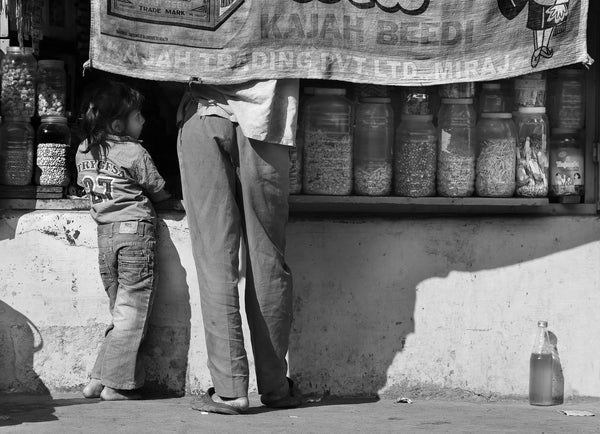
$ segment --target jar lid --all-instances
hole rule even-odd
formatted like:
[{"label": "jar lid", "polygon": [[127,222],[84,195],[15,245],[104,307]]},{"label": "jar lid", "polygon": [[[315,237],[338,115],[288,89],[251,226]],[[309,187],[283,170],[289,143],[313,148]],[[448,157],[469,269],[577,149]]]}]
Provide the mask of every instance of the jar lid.
[{"label": "jar lid", "polygon": [[314,94],[317,95],[342,95],[342,96],[346,94],[346,90],[345,89],[337,88],[315,88],[314,90]]},{"label": "jar lid", "polygon": [[49,59],[45,59],[43,60],[39,60],[38,63],[38,67],[49,67],[60,68],[64,68],[64,61],[62,60]]},{"label": "jar lid", "polygon": [[546,113],[546,108],[544,107],[519,107],[518,110],[519,113],[531,114],[535,114]]},{"label": "jar lid", "polygon": [[30,47],[11,46],[7,47],[7,53],[18,54],[33,54],[33,49],[34,48]]},{"label": "jar lid", "polygon": [[424,122],[428,121],[432,121],[434,117],[433,115],[418,115],[402,114],[401,116],[401,120],[403,121],[407,120],[408,121],[422,121]]},{"label": "jar lid", "polygon": [[483,89],[501,89],[501,85],[498,83],[483,83],[482,86]]},{"label": "jar lid", "polygon": [[486,113],[481,113],[481,118],[486,118],[505,119],[512,119],[513,115],[510,113],[501,112],[497,113],[490,113],[484,112]]},{"label": "jar lid", "polygon": [[473,104],[473,99],[471,98],[442,98],[440,103],[453,104]]},{"label": "jar lid", "polygon": [[577,135],[579,134],[579,130],[574,128],[553,128],[550,132],[554,135]]},{"label": "jar lid", "polygon": [[360,98],[360,102],[363,103],[380,103],[382,104],[391,103],[391,98],[381,97],[363,97],[365,98]]},{"label": "jar lid", "polygon": [[543,321],[538,321],[538,326],[541,327],[547,327],[548,323],[549,322],[545,321],[541,320]]},{"label": "jar lid", "polygon": [[41,119],[41,123],[67,123],[68,121],[66,117],[62,116],[42,116]]}]

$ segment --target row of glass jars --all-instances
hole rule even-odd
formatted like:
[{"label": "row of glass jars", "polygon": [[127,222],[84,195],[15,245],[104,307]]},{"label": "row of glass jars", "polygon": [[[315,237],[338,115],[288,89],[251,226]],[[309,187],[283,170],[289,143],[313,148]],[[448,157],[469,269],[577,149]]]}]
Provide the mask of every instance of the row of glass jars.
[{"label": "row of glass jars", "polygon": [[[302,104],[297,145],[292,160],[290,179],[290,193],[297,194],[347,195],[351,194],[379,196],[392,194],[411,197],[426,196],[466,197],[474,194],[487,197],[546,197],[550,186],[554,195],[581,194],[583,190],[583,152],[575,150],[576,141],[565,144],[562,136],[573,137],[572,130],[558,130],[559,147],[569,147],[569,162],[559,161],[566,152],[552,154],[556,162],[553,166],[554,178],[549,182],[550,154],[548,141],[549,129],[544,107],[520,107],[514,123],[511,113],[483,113],[478,123],[471,98],[443,98],[438,117],[438,128],[433,126],[433,115],[401,114],[402,121],[394,138],[393,113],[389,98],[364,98],[356,108],[356,123],[353,129],[353,104],[345,98],[343,89],[316,89],[314,96]],[[582,184],[580,188],[555,188],[555,182],[565,178],[565,170]]]},{"label": "row of glass jars", "polygon": [[66,104],[66,74],[63,60],[43,60],[37,61],[33,54],[32,48],[26,47],[10,46],[0,62],[0,72],[2,82],[0,96],[1,111],[3,116],[8,117],[29,119],[36,114],[36,106],[38,116],[65,116]]},{"label": "row of glass jars", "polygon": [[45,186],[67,186],[70,180],[73,161],[71,153],[71,133],[66,117],[54,116],[43,117],[36,133],[28,118],[18,117],[5,117],[0,128],[0,185],[20,186],[33,184]]}]

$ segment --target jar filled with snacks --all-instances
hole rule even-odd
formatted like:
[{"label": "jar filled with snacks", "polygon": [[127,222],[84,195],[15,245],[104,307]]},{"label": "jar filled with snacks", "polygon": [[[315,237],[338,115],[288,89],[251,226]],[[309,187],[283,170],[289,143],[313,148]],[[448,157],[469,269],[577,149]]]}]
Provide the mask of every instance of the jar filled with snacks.
[{"label": "jar filled with snacks", "polygon": [[394,134],[394,116],[390,98],[363,98],[358,105],[356,111],[355,141],[354,150],[354,192],[358,195],[379,196],[390,195],[392,187],[392,165]]},{"label": "jar filled with snacks", "polygon": [[478,153],[476,164],[476,180],[475,187],[477,195],[483,197],[512,197],[515,191],[516,159],[516,149],[518,140],[516,126],[513,121],[511,113],[482,113],[477,125]]},{"label": "jar filled with snacks", "polygon": [[551,81],[552,85],[550,92],[549,111],[549,120],[552,127],[562,129],[580,129],[584,128],[585,120],[585,109],[584,70],[570,69],[565,68],[557,71],[555,78]]},{"label": "jar filled with snacks", "polygon": [[35,181],[37,185],[51,186],[68,186],[70,179],[70,166],[71,160],[70,155],[71,131],[68,125],[68,121],[66,117],[54,116],[43,117],[37,132],[37,151],[35,177]]},{"label": "jar filled with snacks", "polygon": [[439,195],[449,197],[465,197],[470,196],[474,193],[475,183],[475,165],[476,125],[476,116],[472,98],[462,98],[454,99],[442,98],[438,117],[438,140],[439,146],[437,166],[437,191]]},{"label": "jar filled with snacks", "polygon": [[575,196],[583,197],[584,193],[584,182],[585,184],[584,171],[585,164],[584,157],[584,150],[582,145],[581,132],[575,129],[552,129],[550,144],[550,195],[554,197]]},{"label": "jar filled with snacks", "polygon": [[4,117],[2,125],[0,129],[0,184],[4,185],[19,186],[28,185],[32,182],[34,167],[34,140],[35,132],[29,121],[29,118],[24,118]]},{"label": "jar filled with snacks", "polygon": [[37,100],[37,112],[39,117],[50,116],[65,116],[66,106],[66,73],[64,67],[64,62],[61,60],[40,60],[38,63]]},{"label": "jar filled with snacks", "polygon": [[519,141],[517,153],[516,195],[522,197],[548,197],[549,154],[548,143],[549,130],[546,109],[542,107],[519,107],[518,132]]},{"label": "jar filled with snacks", "polygon": [[346,90],[341,88],[315,88],[314,95],[307,102],[306,111],[307,115],[303,127],[304,131],[303,174],[303,190],[304,194],[339,195],[351,195],[353,186],[353,104],[346,97]]},{"label": "jar filled with snacks", "polygon": [[523,107],[545,107],[546,103],[546,77],[545,73],[541,72],[539,73],[533,73],[517,77],[514,80],[514,85],[515,99],[514,103],[516,108]]},{"label": "jar filled with snacks", "polygon": [[2,115],[8,117],[29,119],[35,115],[37,62],[33,54],[33,49],[29,47],[10,46],[0,64],[0,71],[2,75],[1,96],[0,94]]},{"label": "jar filled with snacks", "polygon": [[437,131],[433,123],[433,115],[405,115],[401,116],[401,121],[396,134],[394,156],[394,195],[409,197],[420,197],[435,196],[436,192],[437,138]]}]

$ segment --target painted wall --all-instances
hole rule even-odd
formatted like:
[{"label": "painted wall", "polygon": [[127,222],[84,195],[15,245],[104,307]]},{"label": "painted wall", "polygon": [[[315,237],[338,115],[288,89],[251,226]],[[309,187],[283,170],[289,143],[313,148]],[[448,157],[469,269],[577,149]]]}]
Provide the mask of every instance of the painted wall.
[{"label": "painted wall", "polygon": [[[595,343],[600,332],[597,312],[600,308],[600,220],[595,217],[472,217],[424,218],[414,216],[383,219],[292,219],[289,225],[287,256],[295,278],[294,319],[289,356],[290,371],[304,392],[350,395],[444,393],[491,396],[527,395],[529,360],[537,319],[546,319],[556,337],[566,396],[600,396],[600,347]],[[95,227],[87,212],[5,212],[0,217],[0,391],[36,390],[41,393],[78,388],[86,382],[109,317],[97,270]],[[162,213],[160,225],[159,258],[161,278],[144,350],[149,388],[179,394],[194,392],[210,386],[194,265],[185,217],[182,213]],[[253,374],[250,389],[256,389]]]}]

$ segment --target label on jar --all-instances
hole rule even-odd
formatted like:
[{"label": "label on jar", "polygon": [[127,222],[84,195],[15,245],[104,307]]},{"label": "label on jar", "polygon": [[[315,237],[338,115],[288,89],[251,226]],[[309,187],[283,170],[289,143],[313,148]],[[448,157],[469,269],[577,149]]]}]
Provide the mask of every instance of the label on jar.
[{"label": "label on jar", "polygon": [[575,195],[579,195],[584,184],[584,157],[582,149],[569,147],[571,148],[559,148],[551,151],[550,175],[551,189],[552,194],[556,196]]}]

